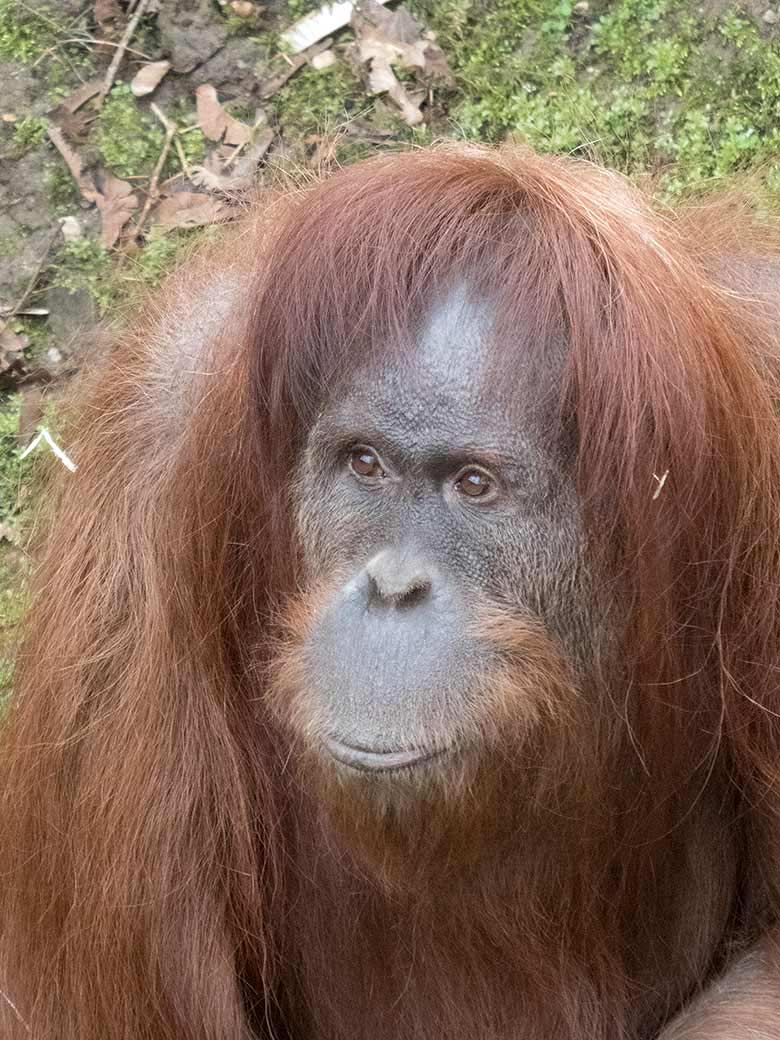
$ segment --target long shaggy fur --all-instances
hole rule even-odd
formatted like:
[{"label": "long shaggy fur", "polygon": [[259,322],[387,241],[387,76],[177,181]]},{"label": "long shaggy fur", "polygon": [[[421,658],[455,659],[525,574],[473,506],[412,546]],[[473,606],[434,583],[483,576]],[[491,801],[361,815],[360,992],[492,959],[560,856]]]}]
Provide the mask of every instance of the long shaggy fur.
[{"label": "long shaggy fur", "polygon": [[[0,740],[0,1034],[42,1040],[212,1040],[287,1037],[296,1040],[428,1040],[432,1037],[621,1040],[648,1037],[744,943],[777,917],[780,900],[780,526],[775,314],[740,272],[777,252],[774,238],[732,207],[659,214],[619,177],[579,161],[444,147],[360,164],[299,193],[266,200],[226,249],[185,269],[82,385],[66,443],[79,469],[62,480],[19,663],[17,688]],[[630,680],[600,687],[582,741],[564,717],[560,747],[543,759],[529,789],[534,756],[515,756],[502,795],[508,821],[495,853],[469,868],[425,853],[408,857],[408,883],[390,882],[350,850],[333,818],[320,813],[292,739],[270,706],[265,685],[281,607],[301,586],[289,491],[306,432],[336,375],[392,342],[405,349],[437,288],[465,273],[497,301],[504,378],[512,378],[513,328],[564,331],[570,346],[560,405],[576,424],[579,487],[599,596],[619,603],[628,625],[617,655]],[[497,621],[494,633],[511,659],[513,634]],[[502,675],[500,697],[511,700],[511,679]]]}]

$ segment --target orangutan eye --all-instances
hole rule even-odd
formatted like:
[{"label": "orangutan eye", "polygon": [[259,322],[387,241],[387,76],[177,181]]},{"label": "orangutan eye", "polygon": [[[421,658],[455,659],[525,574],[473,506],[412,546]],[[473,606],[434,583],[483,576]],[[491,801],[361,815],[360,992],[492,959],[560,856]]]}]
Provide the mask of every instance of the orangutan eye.
[{"label": "orangutan eye", "polygon": [[352,449],[349,456],[349,465],[354,474],[362,478],[381,478],[386,475],[378,456],[370,447],[359,446]]},{"label": "orangutan eye", "polygon": [[492,496],[495,490],[495,483],[489,474],[483,470],[474,467],[470,467],[462,471],[456,480],[455,487],[458,492],[468,497],[485,499]]}]

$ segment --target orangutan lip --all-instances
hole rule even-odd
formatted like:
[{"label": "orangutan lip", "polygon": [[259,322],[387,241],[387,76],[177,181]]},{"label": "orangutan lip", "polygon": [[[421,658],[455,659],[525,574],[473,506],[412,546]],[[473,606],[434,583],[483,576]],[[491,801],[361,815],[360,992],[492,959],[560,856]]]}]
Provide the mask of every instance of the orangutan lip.
[{"label": "orangutan lip", "polygon": [[323,742],[327,750],[339,763],[355,769],[370,772],[392,771],[419,764],[434,758],[443,753],[443,749],[433,750],[413,749],[382,751],[371,750],[346,744],[333,738],[328,738]]}]

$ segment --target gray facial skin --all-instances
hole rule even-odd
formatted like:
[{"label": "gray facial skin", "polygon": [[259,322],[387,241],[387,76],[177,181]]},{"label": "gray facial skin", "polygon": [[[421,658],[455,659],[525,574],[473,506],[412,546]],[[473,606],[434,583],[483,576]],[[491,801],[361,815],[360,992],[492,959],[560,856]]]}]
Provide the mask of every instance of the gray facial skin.
[{"label": "gray facial skin", "polygon": [[[323,751],[346,768],[375,772],[408,769],[466,739],[478,678],[493,654],[473,624],[480,607],[499,605],[516,617],[540,619],[572,660],[581,658],[590,625],[583,608],[582,542],[569,456],[555,433],[562,349],[524,343],[519,329],[517,347],[498,355],[493,345],[490,308],[459,288],[434,307],[413,350],[391,352],[359,369],[333,397],[310,433],[299,483],[299,525],[308,580],[332,591],[306,642],[307,690]],[[486,482],[484,495],[467,495],[474,482]]]}]

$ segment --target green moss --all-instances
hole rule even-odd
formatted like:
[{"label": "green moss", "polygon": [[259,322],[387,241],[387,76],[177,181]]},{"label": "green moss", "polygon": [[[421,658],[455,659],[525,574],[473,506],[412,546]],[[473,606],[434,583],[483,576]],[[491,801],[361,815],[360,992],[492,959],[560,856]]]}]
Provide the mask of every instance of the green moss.
[{"label": "green moss", "polygon": [[63,162],[58,158],[54,163],[47,164],[45,180],[46,193],[56,216],[62,216],[73,213],[80,205],[81,197],[74,178]]},{"label": "green moss", "polygon": [[[29,524],[36,487],[39,481],[40,467],[34,455],[21,460],[17,436],[22,396],[14,395],[0,400],[0,524],[23,536]],[[17,630],[26,606],[28,557],[4,538],[0,538],[0,707],[10,691]]]},{"label": "green moss", "polygon": [[164,139],[164,131],[155,119],[140,109],[128,85],[121,83],[114,87],[105,102],[98,118],[95,136],[97,146],[107,166],[119,177],[150,176],[161,151]]},{"label": "green moss", "polygon": [[14,150],[17,156],[21,156],[41,143],[45,139],[48,122],[45,118],[35,117],[26,117],[14,124],[13,135]]},{"label": "green moss", "polygon": [[0,713],[12,692],[12,687],[14,668],[14,664],[12,659],[4,658],[0,658]]},{"label": "green moss", "polygon": [[53,273],[52,284],[73,291],[86,290],[96,302],[99,311],[103,316],[116,301],[118,287],[113,273],[111,255],[98,243],[85,237],[65,244],[56,267]]},{"label": "green moss", "polygon": [[164,278],[192,249],[196,241],[208,234],[210,229],[194,229],[187,230],[163,232],[153,230],[143,249],[132,260],[122,277],[122,287],[125,292],[134,295],[159,285]]},{"label": "green moss", "polygon": [[[22,619],[25,606],[25,596],[23,590],[20,586],[18,568],[4,566],[0,559],[0,639],[6,634],[8,629],[15,628]],[[6,666],[11,664],[0,654],[0,690],[2,687]]]},{"label": "green moss", "polygon": [[[190,167],[203,162],[205,158],[207,149],[205,137],[200,129],[189,129],[192,121],[177,120],[179,127],[188,126],[188,132],[179,135],[179,139],[186,162]],[[180,164],[177,150],[172,149],[169,155],[163,171],[163,176],[167,177],[179,172]]]},{"label": "green moss", "polygon": [[465,137],[497,142],[511,134],[542,150],[586,153],[629,172],[673,168],[663,177],[666,189],[671,195],[704,181],[774,160],[780,151],[780,50],[775,40],[763,36],[754,22],[731,10],[717,19],[700,12],[694,18],[688,0],[592,0],[590,13],[578,12],[570,0],[410,0],[415,10],[437,34],[456,76],[456,90],[439,97],[455,125]]},{"label": "green moss", "polygon": [[41,318],[31,317],[17,317],[10,320],[10,327],[14,333],[24,336],[28,339],[28,345],[25,349],[26,356],[32,359],[40,357],[51,345],[51,336],[47,325]]},{"label": "green moss", "polygon": [[23,462],[19,457],[17,436],[21,398],[15,395],[0,402],[0,524],[8,523],[18,514],[20,505],[20,492],[22,481]]},{"label": "green moss", "polygon": [[0,58],[27,62],[31,62],[55,44],[64,31],[56,12],[56,3],[21,3],[16,0],[0,0]]},{"label": "green moss", "polygon": [[[119,177],[136,177],[149,176],[158,160],[163,146],[165,134],[160,123],[140,107],[128,85],[120,83],[113,88],[100,113],[95,133],[95,142],[107,166]],[[190,129],[197,118],[189,101],[183,99],[168,115],[180,129],[187,128],[187,132],[178,135],[186,161],[190,164],[202,162],[206,152],[205,137],[199,129]],[[161,176],[166,177],[178,172],[180,165],[176,149],[171,148]]]},{"label": "green moss", "polygon": [[304,68],[273,99],[272,104],[282,127],[297,136],[304,136],[309,133],[321,132],[344,121],[357,99],[363,96],[363,88],[355,73],[345,63],[337,63],[323,70]]},{"label": "green moss", "polygon": [[14,670],[14,657],[19,629],[27,604],[28,561],[26,556],[8,542],[2,541],[0,545],[0,713],[11,694]]},{"label": "green moss", "polygon": [[287,12],[290,20],[294,21],[300,18],[304,15],[315,10],[321,6],[320,0],[287,0]]}]

